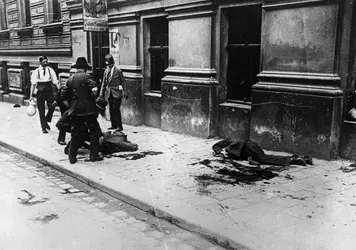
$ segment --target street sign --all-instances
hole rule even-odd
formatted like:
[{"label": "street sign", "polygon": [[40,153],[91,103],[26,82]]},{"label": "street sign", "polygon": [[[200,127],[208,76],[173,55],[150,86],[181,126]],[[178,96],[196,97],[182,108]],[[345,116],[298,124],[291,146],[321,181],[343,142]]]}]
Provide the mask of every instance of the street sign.
[{"label": "street sign", "polygon": [[108,17],[107,4],[107,0],[82,0],[83,10],[83,15],[84,31],[89,31],[93,32],[98,31],[98,32],[102,31],[106,31],[108,28]]}]

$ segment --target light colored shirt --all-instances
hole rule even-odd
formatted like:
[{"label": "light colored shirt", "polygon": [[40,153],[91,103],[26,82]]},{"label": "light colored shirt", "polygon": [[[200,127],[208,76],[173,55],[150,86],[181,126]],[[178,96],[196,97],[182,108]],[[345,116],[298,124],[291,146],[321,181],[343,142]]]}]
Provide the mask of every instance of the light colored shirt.
[{"label": "light colored shirt", "polygon": [[35,85],[41,82],[51,82],[57,86],[59,89],[59,84],[58,79],[54,70],[51,68],[47,66],[48,67],[45,67],[45,71],[43,70],[44,68],[41,66],[40,66],[32,72],[31,77],[31,84],[34,85]]}]

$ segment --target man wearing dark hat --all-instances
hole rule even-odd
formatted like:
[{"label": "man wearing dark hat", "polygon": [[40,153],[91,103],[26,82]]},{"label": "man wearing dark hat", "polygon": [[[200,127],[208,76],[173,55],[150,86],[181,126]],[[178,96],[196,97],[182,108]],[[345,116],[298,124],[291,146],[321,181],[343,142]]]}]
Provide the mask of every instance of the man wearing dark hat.
[{"label": "man wearing dark hat", "polygon": [[[57,89],[59,88],[58,80],[56,74],[52,68],[48,66],[48,60],[46,56],[40,56],[39,58],[40,66],[32,72],[31,77],[31,82],[30,99],[34,99],[33,98],[35,94],[37,98],[37,105],[39,112],[40,121],[43,133],[48,133],[47,129],[51,129],[50,128],[47,122],[50,122],[52,118],[53,112],[51,109],[52,107],[53,99],[52,84],[56,85]],[[47,115],[45,115],[45,102],[47,103],[48,111]]]},{"label": "man wearing dark hat", "polygon": [[112,55],[110,54],[105,56],[105,62],[107,67],[104,73],[103,78],[102,84],[99,97],[104,97],[108,100],[109,104],[109,108],[111,125],[110,129],[121,131],[123,130],[121,114],[120,110],[122,98],[125,96],[126,100],[128,97],[125,90],[125,79],[123,75],[121,70],[116,66]]},{"label": "man wearing dark hat", "polygon": [[98,114],[98,108],[96,105],[95,100],[98,92],[98,88],[96,83],[86,71],[90,66],[88,65],[85,57],[78,57],[75,64],[72,66],[78,70],[67,80],[66,85],[62,91],[62,100],[68,100],[69,102],[68,116],[71,120],[71,142],[69,148],[69,160],[71,164],[74,164],[77,160],[76,156],[79,148],[83,143],[87,128],[89,130],[90,138],[90,161],[96,161],[103,160],[103,157],[99,156],[99,139],[101,131],[97,120]]}]

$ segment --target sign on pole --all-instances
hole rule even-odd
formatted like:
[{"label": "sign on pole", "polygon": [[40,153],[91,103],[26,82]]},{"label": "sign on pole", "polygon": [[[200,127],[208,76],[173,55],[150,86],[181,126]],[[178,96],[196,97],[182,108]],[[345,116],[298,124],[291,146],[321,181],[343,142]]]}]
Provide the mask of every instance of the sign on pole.
[{"label": "sign on pole", "polygon": [[83,6],[83,15],[84,31],[106,31],[108,27],[108,21],[107,4],[107,0],[82,0]]}]

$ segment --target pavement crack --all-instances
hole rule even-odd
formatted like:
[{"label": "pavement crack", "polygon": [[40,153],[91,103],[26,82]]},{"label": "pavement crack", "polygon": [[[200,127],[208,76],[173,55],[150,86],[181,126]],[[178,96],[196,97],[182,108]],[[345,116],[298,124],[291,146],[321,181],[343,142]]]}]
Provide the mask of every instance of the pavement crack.
[{"label": "pavement crack", "polygon": [[34,195],[28,191],[26,190],[22,190],[22,192],[26,193],[28,196],[28,198],[18,198],[19,202],[24,205],[31,206],[36,204],[43,203],[49,200],[48,198],[44,198],[40,200],[32,201],[35,197],[35,195]]}]

